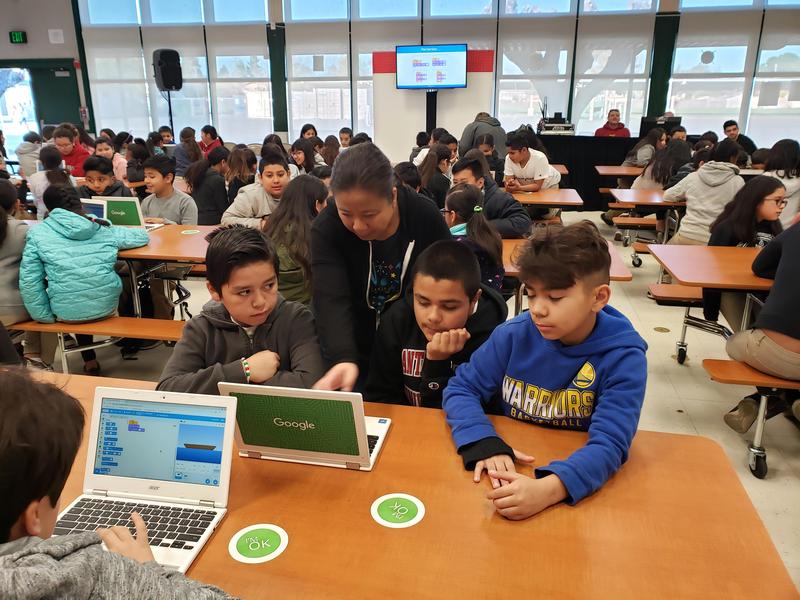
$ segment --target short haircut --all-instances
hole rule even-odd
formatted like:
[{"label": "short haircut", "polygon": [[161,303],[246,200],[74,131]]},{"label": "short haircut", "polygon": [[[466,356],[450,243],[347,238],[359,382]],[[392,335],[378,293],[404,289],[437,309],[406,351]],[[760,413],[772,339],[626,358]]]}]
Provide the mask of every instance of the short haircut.
[{"label": "short haircut", "polygon": [[701,166],[701,163],[709,162],[712,158],[713,154],[713,146],[697,150],[694,154],[692,158],[692,163],[695,170]]},{"label": "short haircut", "polygon": [[67,127],[58,126],[55,130],[53,134],[53,139],[60,138],[60,137],[67,138],[71,141],[74,141],[75,137],[76,137],[74,131]]},{"label": "short haircut", "polygon": [[259,164],[259,174],[263,172],[266,167],[272,165],[281,165],[288,173],[289,167],[286,156],[277,148],[273,149],[268,147],[270,144],[262,146],[261,157]]},{"label": "short haircut", "polygon": [[516,150],[520,150],[524,148],[528,148],[529,137],[525,132],[517,130],[511,133],[507,137],[506,142],[506,146],[511,149]]},{"label": "short haircut", "polygon": [[343,127],[339,130],[339,134],[346,134],[350,136],[351,138],[353,135],[353,131],[351,128],[347,127]]},{"label": "short haircut", "polygon": [[751,156],[751,162],[754,164],[766,164],[766,163],[770,156],[771,150],[767,148],[758,148]]},{"label": "short haircut", "polygon": [[406,161],[398,163],[394,167],[394,173],[402,182],[415,190],[421,187],[421,178],[419,170],[412,162]]},{"label": "short haircut", "polygon": [[205,239],[209,242],[205,260],[208,281],[214,290],[221,295],[223,286],[229,281],[232,271],[236,268],[248,265],[257,262],[268,262],[272,264],[277,275],[279,271],[279,260],[275,249],[266,234],[259,229],[255,229],[238,224],[218,228],[207,235]]},{"label": "short haircut", "polygon": [[389,160],[378,147],[370,142],[366,142],[357,145],[340,154],[334,164],[330,187],[334,194],[353,189],[359,189],[368,191],[391,202],[393,197],[394,184],[392,167]]},{"label": "short haircut", "polygon": [[435,142],[439,141],[443,135],[448,134],[448,131],[444,128],[439,127],[433,129],[431,133],[431,139]]},{"label": "short haircut", "polygon": [[113,174],[113,164],[111,160],[105,157],[96,155],[91,155],[84,161],[83,168],[85,172],[96,171],[106,175]]},{"label": "short haircut", "polygon": [[173,132],[172,130],[169,126],[163,125],[158,128],[158,133],[169,132],[172,136]]},{"label": "short haircut", "polygon": [[95,149],[97,145],[103,144],[108,145],[113,148],[114,148],[113,141],[109,138],[105,136],[101,136],[95,139]]},{"label": "short haircut", "polygon": [[165,155],[156,155],[146,159],[143,164],[143,169],[153,169],[159,172],[164,177],[170,174],[175,175],[176,169],[175,161]]},{"label": "short haircut", "polygon": [[439,138],[439,143],[446,146],[452,144],[457,144],[458,141],[452,134],[446,133]]},{"label": "short haircut", "polygon": [[417,147],[421,147],[426,146],[429,144],[431,137],[427,132],[423,131],[417,133],[415,140]]},{"label": "short haircut", "polygon": [[42,136],[44,140],[48,140],[53,138],[53,134],[56,130],[56,126],[52,125],[45,125],[42,129]]},{"label": "short haircut", "polygon": [[468,169],[477,180],[485,176],[483,167],[480,161],[476,159],[464,158],[460,158],[452,167],[452,174],[455,175],[460,172]]},{"label": "short haircut", "polygon": [[351,146],[366,143],[372,143],[372,139],[364,132],[359,132],[354,135],[351,139]]},{"label": "short haircut", "polygon": [[319,165],[311,171],[310,175],[321,180],[332,177],[332,168],[327,165]]},{"label": "short haircut", "polygon": [[713,131],[707,131],[700,136],[699,140],[707,140],[711,141],[715,146],[719,140],[718,135]]},{"label": "short haircut", "polygon": [[2,499],[0,506],[0,544],[9,541],[10,530],[31,502],[47,497],[53,507],[57,504],[81,443],[85,419],[84,410],[78,401],[55,385],[35,380],[23,369],[9,369],[0,372],[0,386],[4,390],[0,397],[0,492]]},{"label": "short haircut", "polygon": [[533,281],[539,282],[549,289],[565,289],[571,287],[580,281],[586,283],[588,287],[609,283],[611,259],[607,243],[593,223],[585,220],[568,226],[553,225],[536,229],[528,242],[524,244],[514,257],[514,261],[520,272],[519,279],[524,282]]},{"label": "short haircut", "polygon": [[[7,213],[11,213],[18,200],[17,188],[7,179],[0,179],[0,208],[4,209]],[[1,228],[3,224],[0,224]]]},{"label": "short haircut", "polygon": [[219,146],[208,153],[207,159],[210,165],[213,166],[217,165],[224,160],[228,160],[230,153],[228,149],[223,146]]},{"label": "short haircut", "polygon": [[738,143],[728,138],[723,140],[715,147],[713,155],[713,160],[719,162],[728,162],[734,157],[738,156],[739,152],[743,150]]},{"label": "short haircut", "polygon": [[609,116],[612,112],[615,112],[619,114],[621,114],[619,109],[615,108],[613,108],[608,111]]},{"label": "short haircut", "polygon": [[461,283],[465,293],[471,301],[474,298],[481,286],[481,276],[480,267],[475,254],[468,245],[456,240],[441,240],[431,245],[422,252],[415,263],[414,279],[419,275],[427,275],[437,281],[446,280],[457,281]]},{"label": "short haircut", "polygon": [[23,141],[30,143],[42,143],[42,137],[37,133],[32,131],[28,131],[23,137]]},{"label": "short haircut", "polygon": [[671,136],[678,132],[686,133],[687,131],[685,127],[678,125],[671,130],[669,135]]},{"label": "short haircut", "polygon": [[728,120],[724,122],[723,126],[723,130],[727,129],[729,127],[734,126],[738,128],[739,127],[737,121],[733,120]]}]

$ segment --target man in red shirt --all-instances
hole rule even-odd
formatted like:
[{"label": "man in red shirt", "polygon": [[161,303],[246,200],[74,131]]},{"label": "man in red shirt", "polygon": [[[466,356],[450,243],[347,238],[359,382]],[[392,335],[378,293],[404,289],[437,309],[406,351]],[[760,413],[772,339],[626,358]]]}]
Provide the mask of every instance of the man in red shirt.
[{"label": "man in red shirt", "polygon": [[54,143],[56,147],[60,152],[70,174],[75,177],[82,177],[85,175],[83,167],[84,161],[91,155],[83,146],[77,142],[74,132],[70,129],[66,127],[58,127],[53,134]]},{"label": "man in red shirt", "polygon": [[606,124],[602,127],[596,130],[595,136],[600,137],[630,137],[630,131],[620,121],[620,111],[616,109],[611,109],[608,114],[608,118]]}]

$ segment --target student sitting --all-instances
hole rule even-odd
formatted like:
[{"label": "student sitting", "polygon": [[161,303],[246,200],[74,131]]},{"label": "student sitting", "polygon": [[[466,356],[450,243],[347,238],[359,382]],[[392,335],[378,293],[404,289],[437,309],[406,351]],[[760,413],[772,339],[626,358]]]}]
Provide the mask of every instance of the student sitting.
[{"label": "student sitting", "polygon": [[442,136],[439,143],[448,147],[450,151],[450,156],[448,168],[446,175],[447,175],[449,179],[451,175],[449,167],[457,160],[458,156],[458,140],[451,134],[448,133]]},{"label": "student sitting", "polygon": [[683,244],[706,245],[710,237],[710,227],[739,190],[744,186],[744,181],[738,174],[739,170],[734,163],[740,149],[736,143],[729,140],[724,140],[715,148],[713,159],[672,187],[664,192],[664,201],[686,201],[686,213],[680,224],[678,231],[670,240],[668,244]]},{"label": "student sitting", "polygon": [[58,149],[53,146],[44,146],[40,152],[39,159],[45,171],[38,171],[28,177],[28,186],[33,195],[37,213],[37,219],[41,221],[46,216],[47,212],[43,199],[44,192],[51,185],[76,185],[76,180],[67,171],[62,168],[62,155]]},{"label": "student sitting", "polygon": [[748,137],[740,132],[738,124],[735,120],[729,120],[724,122],[723,127],[724,134],[728,139],[737,144],[749,155],[753,154],[757,149],[756,144]]},{"label": "student sitting", "polygon": [[611,109],[608,113],[606,122],[603,127],[599,128],[595,131],[595,137],[622,137],[629,138],[631,135],[629,130],[621,121],[621,115],[619,109]]},{"label": "student sitting", "polygon": [[669,132],[670,141],[675,140],[686,142],[687,140],[687,131],[685,127],[681,126],[676,126]]},{"label": "student sitting", "polygon": [[345,148],[349,147],[351,138],[353,137],[353,130],[348,127],[344,127],[339,130],[339,140],[341,148]]},{"label": "student sitting", "polygon": [[[764,247],[783,230],[779,219],[786,204],[786,190],[779,179],[763,176],[758,176],[749,180],[727,205],[711,226],[708,246],[748,246]],[[746,294],[739,292],[703,289],[703,304],[704,316],[707,320],[717,321],[720,309],[733,332],[739,331],[744,313]]]},{"label": "student sitting", "polygon": [[59,126],[53,134],[54,138],[55,146],[59,151],[66,166],[66,170],[72,175],[76,177],[81,177],[84,175],[83,166],[85,159],[89,157],[90,153],[78,141],[77,137],[71,128]]},{"label": "student sitting", "polygon": [[[421,148],[417,155],[412,157],[411,160],[417,168],[421,168],[422,163],[433,146],[440,143],[441,138],[449,133],[445,128],[434,128],[432,132],[427,146]],[[419,133],[418,135],[418,141],[420,138]],[[413,156],[413,149],[412,154]]]},{"label": "student sitting", "polygon": [[421,193],[422,187],[421,177],[418,168],[410,161],[404,161],[396,164],[393,169],[396,177],[400,179],[404,184],[408,186],[416,192]]},{"label": "student sitting", "polygon": [[[484,134],[476,137],[476,147],[485,157],[492,175],[492,179],[499,185],[504,185],[504,175],[505,159],[500,157],[496,148],[494,137],[490,134]],[[467,152],[461,157],[464,158]]]},{"label": "student sitting", "polygon": [[263,228],[269,217],[276,209],[284,191],[290,180],[289,175],[288,165],[283,155],[276,151],[268,150],[262,153],[257,181],[241,188],[236,198],[222,216],[222,224],[227,225],[236,223],[255,228]]},{"label": "student sitting", "polygon": [[319,166],[326,166],[332,167],[340,151],[340,143],[336,136],[329,135],[325,138],[324,145],[319,155],[323,158],[325,165],[316,165]]},{"label": "student sitting", "polygon": [[501,238],[497,231],[490,226],[484,215],[483,199],[480,189],[473,185],[460,183],[455,185],[448,193],[442,213],[454,239],[465,243],[476,254],[481,272],[481,283],[498,291],[502,289],[503,278],[505,274],[503,266],[503,246]]},{"label": "student sitting", "polygon": [[365,390],[365,399],[369,401],[407,404],[441,409],[442,394],[458,366],[468,361],[473,352],[481,346],[496,327],[506,319],[508,307],[496,291],[480,283],[480,272],[475,258],[464,245],[453,241],[439,241],[427,248],[418,258],[412,283],[402,301],[398,301],[387,311],[378,328]]},{"label": "student sitting", "polygon": [[154,131],[149,133],[146,142],[146,146],[148,151],[151,156],[164,156],[166,155],[163,149],[163,141],[161,136],[158,132]]},{"label": "student sitting", "polygon": [[158,132],[162,139],[163,145],[169,145],[174,144],[174,137],[172,129],[169,126],[163,125],[158,128]]},{"label": "student sitting", "polygon": [[29,226],[23,221],[15,219],[13,215],[19,202],[15,186],[6,180],[0,180],[0,323],[6,326],[22,321],[29,320],[29,315],[24,305],[19,289],[19,276],[20,264]]},{"label": "student sitting", "polygon": [[557,188],[561,178],[560,173],[550,166],[547,156],[542,152],[529,147],[529,134],[518,130],[508,135],[507,142],[508,150],[504,167],[504,178],[506,191],[510,193],[521,192],[534,192],[544,189]]},{"label": "student sitting", "polygon": [[671,140],[665,148],[656,151],[652,158],[648,163],[641,175],[636,178],[631,186],[632,189],[649,189],[662,190],[672,176],[676,174],[681,167],[691,161],[691,149],[687,143],[679,140]]},{"label": "student sitting", "polygon": [[137,529],[135,538],[126,526],[52,537],[61,502],[61,495],[81,444],[85,422],[84,410],[77,400],[55,385],[35,380],[21,369],[0,370],[0,449],[0,488],[5,492],[0,508],[0,598],[56,598],[89,599],[119,597],[144,598],[191,598],[199,600],[230,597],[216,587],[190,580],[183,575],[156,564],[148,542],[145,522],[139,514],[133,512],[129,526]]},{"label": "student sitting", "polygon": [[124,185],[127,175],[127,160],[115,150],[111,139],[104,137],[100,137],[95,142],[95,155],[107,158],[112,161],[113,171],[115,179]]},{"label": "student sitting", "polygon": [[42,138],[38,133],[30,131],[23,136],[23,140],[16,149],[15,153],[19,162],[20,170],[20,175],[26,179],[38,171],[36,163],[39,159],[39,154],[42,148]]},{"label": "student sitting", "polygon": [[[774,279],[774,283],[752,329],[741,331],[727,340],[726,350],[732,359],[742,361],[759,370],[774,376],[794,380],[800,380],[800,320],[797,309],[800,299],[800,263],[797,259],[800,254],[800,217],[796,217],[793,225],[775,238],[757,255],[752,265],[752,272],[760,277]],[[758,412],[758,404],[753,398],[749,397],[741,401],[737,407],[725,415],[725,423],[740,433],[746,432],[755,420]],[[794,417],[800,419],[800,399],[794,399],[791,407]]]},{"label": "student sitting", "polygon": [[524,207],[508,193],[500,189],[491,177],[487,174],[479,161],[470,157],[473,151],[468,152],[466,156],[455,163],[452,168],[454,184],[469,184],[483,190],[483,204],[484,216],[492,227],[504,238],[517,238],[524,237],[531,228],[531,219]]},{"label": "student sitting", "polygon": [[680,167],[669,179],[663,188],[665,190],[671,188],[690,174],[696,171],[706,163],[712,159],[713,149],[713,145],[694,151],[691,160]]},{"label": "student sitting", "polygon": [[216,128],[210,125],[206,125],[201,128],[201,141],[199,142],[199,146],[205,158],[207,158],[209,152],[215,148],[223,146],[223,140],[218,136]]},{"label": "student sitting", "polygon": [[227,193],[228,197],[228,205],[232,204],[240,189],[245,186],[254,183],[258,165],[258,160],[254,152],[248,148],[235,148],[230,154],[228,158],[228,169],[225,175],[225,181],[228,187]]},{"label": "student sitting", "polygon": [[[423,149],[428,147],[431,141],[431,137],[426,131],[422,131],[417,133],[415,141],[416,142],[416,146],[412,148],[409,159],[409,162],[413,162],[415,159]],[[416,162],[414,166],[418,166]]]},{"label": "student sitting", "polygon": [[315,166],[323,166],[327,164],[325,159],[321,153],[325,147],[325,144],[321,138],[317,137],[314,137],[309,140],[311,142],[314,153],[314,162]]},{"label": "student sitting", "polygon": [[78,189],[81,198],[90,198],[94,196],[132,197],[131,191],[121,182],[116,180],[112,162],[107,158],[95,155],[86,159],[83,166],[85,174],[85,184]]},{"label": "student sitting", "polygon": [[300,175],[288,184],[276,209],[264,230],[267,235],[275,246],[280,266],[278,273],[279,288],[285,299],[295,301],[309,306],[311,299],[311,275],[310,234],[312,222],[319,212],[325,208],[329,190],[322,181],[310,175]]},{"label": "student sitting", "polygon": [[198,207],[191,196],[173,187],[175,175],[175,162],[164,155],[150,158],[143,162],[144,177],[149,195],[141,202],[141,207],[146,223],[163,224],[197,225],[198,221]]},{"label": "student sitting", "polygon": [[302,126],[301,131],[301,139],[310,139],[318,136],[316,128],[313,124],[307,123]]},{"label": "student sitting", "polygon": [[771,153],[771,150],[767,148],[759,148],[752,154],[750,168],[758,170],[764,170]]},{"label": "student sitting", "polygon": [[307,138],[300,138],[291,145],[291,157],[298,169],[298,174],[309,174],[318,165],[315,161],[315,155],[312,143]]},{"label": "student sitting", "polygon": [[251,383],[302,388],[310,388],[325,372],[311,311],[299,303],[285,300],[279,293],[278,277],[279,261],[273,245],[262,231],[238,225],[216,229],[208,237],[209,245],[206,254],[207,284],[212,300],[203,307],[202,313],[189,321],[165,368],[158,385],[159,390],[218,394],[218,382]]},{"label": "student sitting", "polygon": [[127,165],[126,178],[128,187],[132,188],[141,202],[149,195],[145,181],[144,172],[144,163],[151,157],[145,145],[134,143],[128,145],[126,152]]},{"label": "student sitting", "polygon": [[220,146],[208,153],[208,157],[193,163],[185,173],[185,179],[189,187],[191,195],[197,206],[198,216],[197,225],[217,225],[221,222],[222,216],[229,205],[227,191],[225,185],[225,176],[228,170],[228,159],[230,152],[224,146]]},{"label": "student sitting", "polygon": [[190,127],[185,127],[180,132],[180,143],[176,146],[174,156],[176,163],[176,176],[183,177],[191,164],[196,162],[204,157],[202,150],[195,140],[196,131]]},{"label": "student sitting", "polygon": [[446,174],[450,169],[451,150],[446,146],[442,144],[433,145],[420,167],[421,184],[427,196],[436,202],[437,205],[440,209],[444,207],[444,203],[447,192],[450,188],[451,182]]},{"label": "student sitting", "polygon": [[800,211],[800,145],[796,140],[784,139],[774,143],[764,169],[764,175],[777,178],[781,181],[786,189],[786,198],[787,204],[781,216],[781,222],[784,229],[789,228],[794,218]]},{"label": "student sitting", "polygon": [[[591,223],[584,222],[565,227],[538,228],[516,261],[528,293],[530,311],[498,326],[485,344],[475,351],[467,364],[460,367],[444,392],[443,406],[456,446],[467,470],[474,470],[474,482],[480,481],[482,471],[486,468],[494,489],[487,496],[501,515],[513,520],[525,519],[562,500],[573,505],[601,487],[625,462],[639,419],[647,379],[646,344],[625,316],[608,305],[610,256],[607,243]],[[496,392],[502,392],[503,414],[521,421],[558,428],[588,431],[588,442],[568,458],[536,468],[533,478],[515,472],[514,459],[530,464],[534,459],[508,446],[498,435],[482,408]]]},{"label": "student sitting", "polygon": [[[50,214],[43,223],[29,231],[20,267],[20,291],[26,308],[32,319],[44,323],[52,323],[57,320],[68,322],[88,322],[102,319],[115,314],[123,284],[115,270],[118,250],[144,246],[150,238],[144,229],[109,226],[107,222],[94,220],[86,215],[75,188],[60,185],[49,187],[43,197]],[[98,375],[100,368],[93,349],[81,352],[84,362],[84,372]],[[91,336],[78,336],[78,343],[91,344]]]},{"label": "student sitting", "polygon": [[332,175],[332,168],[326,164],[321,166],[316,166],[310,175],[318,179],[324,183],[327,189],[329,187]]}]

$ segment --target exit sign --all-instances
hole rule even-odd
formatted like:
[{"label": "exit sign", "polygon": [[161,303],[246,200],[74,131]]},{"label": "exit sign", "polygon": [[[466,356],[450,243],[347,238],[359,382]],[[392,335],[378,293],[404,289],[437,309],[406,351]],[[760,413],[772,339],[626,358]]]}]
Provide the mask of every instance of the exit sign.
[{"label": "exit sign", "polygon": [[27,43],[27,35],[25,31],[10,31],[9,34],[10,44],[23,44]]}]

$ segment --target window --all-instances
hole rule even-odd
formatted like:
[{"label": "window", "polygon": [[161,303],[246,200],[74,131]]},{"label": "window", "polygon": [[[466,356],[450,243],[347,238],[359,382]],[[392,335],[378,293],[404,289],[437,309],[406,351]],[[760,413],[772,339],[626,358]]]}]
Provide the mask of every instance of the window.
[{"label": "window", "polygon": [[572,12],[572,0],[548,0],[544,1],[528,0],[501,0],[500,4],[503,15],[525,15],[532,16],[546,14],[568,13]]},{"label": "window", "polygon": [[656,0],[583,0],[583,12],[619,12],[642,11],[651,11],[656,3]]},{"label": "window", "polygon": [[311,22],[320,21],[344,20],[348,19],[348,6],[349,0],[284,0],[284,15],[286,22],[295,22],[302,21]]},{"label": "window", "polygon": [[[440,17],[448,18],[457,17],[490,17],[496,14],[495,10],[496,0],[424,0],[426,11],[426,15],[433,18]],[[470,38],[469,32],[464,32],[464,37]]]},{"label": "window", "polygon": [[[253,22],[266,23],[268,20],[268,13],[265,0],[212,0],[213,12],[213,21],[217,23],[248,22]],[[210,21],[207,16],[206,22]]]},{"label": "window", "polygon": [[753,0],[681,0],[681,8],[686,9],[697,8],[710,9],[739,7],[753,7]]},{"label": "window", "polygon": [[176,24],[199,23],[203,23],[203,10],[201,0],[142,0],[143,22],[155,24]]},{"label": "window", "polygon": [[402,18],[409,19],[418,17],[419,7],[419,0],[383,0],[379,1],[371,0],[353,0],[357,5],[357,10],[353,10],[353,17],[363,19],[391,19]]},{"label": "window", "polygon": [[79,4],[81,20],[84,26],[89,25],[134,25],[139,23],[139,18],[136,0],[81,0]]}]

